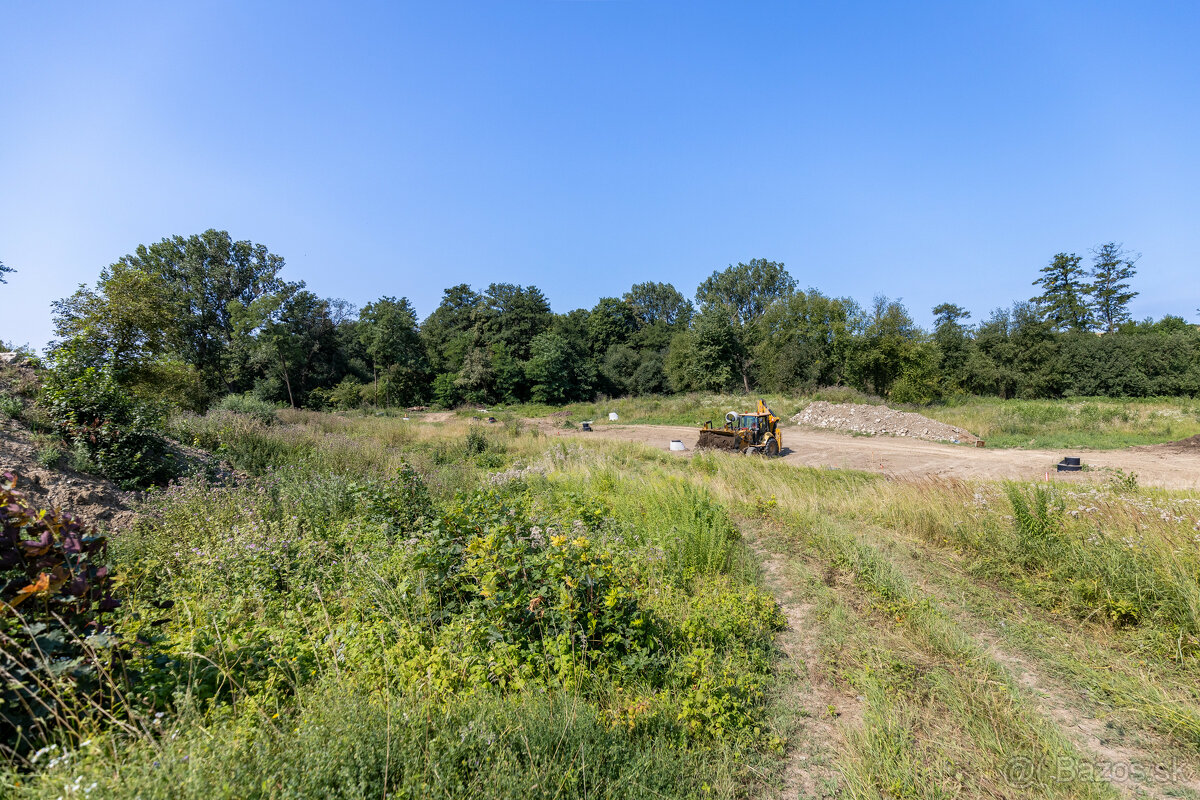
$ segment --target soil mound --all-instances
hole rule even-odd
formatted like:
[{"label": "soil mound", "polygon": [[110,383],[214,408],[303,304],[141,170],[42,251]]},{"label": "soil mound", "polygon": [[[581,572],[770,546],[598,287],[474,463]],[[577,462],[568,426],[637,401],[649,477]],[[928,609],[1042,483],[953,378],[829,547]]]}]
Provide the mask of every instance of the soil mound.
[{"label": "soil mound", "polygon": [[824,401],[814,401],[790,419],[796,424],[869,435],[887,435],[939,441],[973,444],[980,439],[959,427],[936,421],[912,412],[898,411],[882,405],[854,404],[834,404]]},{"label": "soil mound", "polygon": [[1200,453],[1200,434],[1199,434],[1180,440],[1156,445],[1148,445],[1139,447],[1133,449],[1143,449],[1163,452],[1182,453],[1188,453],[1195,454]]}]

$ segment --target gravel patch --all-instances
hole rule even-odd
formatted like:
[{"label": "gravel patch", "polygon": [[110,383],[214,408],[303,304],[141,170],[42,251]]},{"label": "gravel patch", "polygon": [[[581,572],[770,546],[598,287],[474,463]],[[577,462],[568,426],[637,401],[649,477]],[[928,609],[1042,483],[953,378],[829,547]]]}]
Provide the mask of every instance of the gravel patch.
[{"label": "gravel patch", "polygon": [[790,419],[795,423],[812,427],[843,431],[867,435],[886,435],[958,443],[975,444],[979,438],[959,427],[943,423],[912,412],[898,411],[882,405],[854,404],[834,404],[824,401],[814,401]]}]

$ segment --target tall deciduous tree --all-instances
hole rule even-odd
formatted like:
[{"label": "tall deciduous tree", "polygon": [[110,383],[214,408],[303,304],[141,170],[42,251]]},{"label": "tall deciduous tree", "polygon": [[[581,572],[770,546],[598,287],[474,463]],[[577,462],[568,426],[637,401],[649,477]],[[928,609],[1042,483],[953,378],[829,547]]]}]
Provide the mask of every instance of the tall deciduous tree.
[{"label": "tall deciduous tree", "polygon": [[16,272],[16,270],[3,264],[3,262],[0,262],[0,284],[3,284],[7,282],[4,276],[7,274]]},{"label": "tall deciduous tree", "polygon": [[483,298],[480,311],[480,332],[484,341],[490,344],[502,343],[514,357],[522,362],[529,359],[532,339],[552,325],[553,318],[548,301],[536,286],[524,287],[508,283],[494,284],[488,286]]},{"label": "tall deciduous tree", "polygon": [[424,348],[417,330],[416,314],[407,298],[384,297],[363,307],[360,315],[357,333],[371,362],[375,388],[375,403],[403,405],[418,401],[424,393],[428,377],[428,364]]},{"label": "tall deciduous tree", "polygon": [[639,325],[646,326],[662,323],[671,326],[681,323],[685,325],[689,322],[693,310],[690,302],[671,283],[649,282],[634,284],[623,298],[630,308]]},{"label": "tall deciduous tree", "polygon": [[247,241],[234,241],[226,231],[209,230],[189,237],[176,236],[148,246],[139,246],[134,253],[121,259],[121,263],[160,277],[166,282],[182,358],[198,370],[207,389],[214,396],[235,388],[242,365],[234,361],[236,328],[232,316],[232,302],[248,306],[261,297],[281,291],[285,285],[279,274],[285,264],[283,258],[269,252],[265,246]]},{"label": "tall deciduous tree", "polygon": [[525,374],[531,386],[531,398],[536,402],[556,404],[568,400],[571,393],[569,362],[570,356],[567,343],[563,338],[552,332],[546,331],[535,337],[531,344],[531,356],[525,365]]},{"label": "tall deciduous tree", "polygon": [[630,305],[619,299],[610,297],[602,297],[588,315],[587,328],[591,350],[596,359],[602,359],[611,347],[627,343],[636,330],[636,321]]},{"label": "tall deciduous tree", "polygon": [[1055,330],[1090,330],[1093,324],[1088,298],[1091,287],[1086,283],[1087,273],[1081,264],[1082,259],[1075,254],[1057,253],[1046,267],[1041,268],[1041,277],[1032,283],[1042,288],[1042,293],[1029,301],[1038,305]]},{"label": "tall deciduous tree", "polygon": [[753,363],[752,354],[761,337],[757,324],[771,303],[786,297],[795,289],[796,281],[786,270],[783,263],[753,258],[749,263],[734,264],[722,271],[716,271],[697,288],[697,299],[703,310],[722,308],[733,319],[738,340],[739,360],[736,367],[741,377],[745,391],[750,392],[750,371]]},{"label": "tall deciduous tree", "polygon": [[1131,290],[1129,282],[1136,273],[1135,263],[1138,258],[1124,251],[1119,243],[1109,242],[1093,250],[1092,278],[1093,282],[1092,294],[1094,311],[1101,327],[1107,333],[1112,333],[1121,324],[1131,318],[1128,308],[1129,302],[1140,293]]}]

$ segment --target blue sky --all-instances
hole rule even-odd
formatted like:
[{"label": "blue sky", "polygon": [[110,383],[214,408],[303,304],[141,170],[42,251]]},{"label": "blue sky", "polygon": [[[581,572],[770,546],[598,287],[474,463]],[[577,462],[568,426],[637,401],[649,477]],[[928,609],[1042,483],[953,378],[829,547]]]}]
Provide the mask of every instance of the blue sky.
[{"label": "blue sky", "polygon": [[540,286],[557,312],[585,306],[643,280],[671,281],[688,295],[710,271],[757,256],[785,262],[801,285],[865,301],[878,292],[902,299],[925,325],[936,302],[958,302],[976,314],[1030,296],[1037,271],[1058,250],[1081,252],[1111,238],[1140,253],[1135,316],[1197,315],[1200,231],[1200,6],[1192,3],[880,3],[526,2],[337,4],[213,2],[177,3],[0,2],[0,261],[19,270],[0,291],[0,338],[40,346],[52,336],[48,305],[139,244],[214,227],[263,244],[287,259],[287,277],[360,305],[382,295],[407,295],[426,316],[449,284],[506,281]]}]

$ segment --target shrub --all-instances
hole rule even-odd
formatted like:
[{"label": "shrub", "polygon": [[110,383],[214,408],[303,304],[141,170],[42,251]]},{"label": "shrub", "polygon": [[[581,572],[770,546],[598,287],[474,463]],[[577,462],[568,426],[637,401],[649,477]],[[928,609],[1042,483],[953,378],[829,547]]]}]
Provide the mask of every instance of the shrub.
[{"label": "shrub", "polygon": [[161,409],[133,397],[115,380],[109,367],[86,366],[67,348],[56,353],[54,367],[46,373],[41,397],[56,432],[73,447],[86,453],[86,460],[97,472],[128,488],[164,482],[178,473],[178,468],[158,430],[164,417]]},{"label": "shrub", "polygon": [[69,718],[78,719],[80,707],[98,706],[112,699],[102,679],[111,638],[100,624],[100,613],[116,607],[105,562],[107,540],[66,513],[33,508],[23,493],[16,489],[17,479],[13,473],[0,474],[0,599],[7,605],[0,617],[0,643],[4,657],[0,664],[0,747],[11,755],[28,749],[52,733],[55,725]]},{"label": "shrub", "polygon": [[38,448],[35,457],[35,461],[44,468],[51,469],[57,465],[63,453],[61,447],[56,444],[47,444]]},{"label": "shrub", "polygon": [[233,412],[248,415],[265,425],[272,425],[276,420],[276,405],[246,392],[246,394],[233,394],[225,396],[216,406],[216,410]]},{"label": "shrub", "polygon": [[24,408],[24,404],[19,398],[7,395],[0,395],[0,413],[13,419],[20,420],[22,416]]},{"label": "shrub", "polygon": [[396,471],[396,476],[386,482],[376,483],[351,484],[348,491],[361,502],[367,518],[395,526],[402,530],[409,530],[433,508],[429,493],[421,474],[409,464],[403,463]]},{"label": "shrub", "polygon": [[595,530],[581,519],[562,527],[545,518],[535,525],[527,496],[508,498],[493,490],[464,495],[414,543],[413,566],[424,574],[426,593],[413,609],[416,618],[438,628],[457,616],[480,623],[460,632],[475,631],[482,649],[508,648],[509,664],[491,668],[497,682],[521,684],[532,679],[550,679],[574,687],[586,678],[615,673],[653,673],[661,666],[662,654],[656,639],[657,623],[637,597],[638,578],[628,558],[620,551],[588,536]]}]

